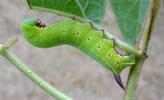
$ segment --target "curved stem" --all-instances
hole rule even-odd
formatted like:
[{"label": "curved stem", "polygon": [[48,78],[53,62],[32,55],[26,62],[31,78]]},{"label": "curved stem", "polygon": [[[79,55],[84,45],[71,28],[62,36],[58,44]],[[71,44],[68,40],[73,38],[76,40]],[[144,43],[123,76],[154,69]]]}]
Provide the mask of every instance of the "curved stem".
[{"label": "curved stem", "polygon": [[61,92],[56,89],[51,85],[45,81],[36,74],[27,66],[23,63],[14,55],[9,51],[7,49],[3,49],[5,50],[1,51],[1,54],[8,60],[13,64],[24,74],[37,85],[50,95],[57,99],[58,100],[74,100],[70,98],[65,95]]},{"label": "curved stem", "polygon": [[106,31],[107,30],[102,29],[102,27],[98,26],[98,25],[93,23],[94,27],[98,30],[103,30],[104,32],[105,38],[112,39],[113,37],[116,41],[116,45],[121,48],[131,53],[132,53],[137,57],[141,57],[142,56],[142,52],[135,48],[120,40],[113,35]]},{"label": "curved stem", "polygon": [[[158,10],[158,9],[160,6],[160,0],[151,0],[149,14],[148,12],[147,20],[146,20],[144,29],[142,34],[140,44],[139,42],[140,51],[146,53],[148,45],[151,35],[155,20]],[[138,60],[136,64],[134,65],[130,71],[128,78],[127,85],[126,84],[127,88],[127,91],[124,96],[124,100],[135,100],[135,94],[137,86],[138,81],[140,76],[142,67],[145,59],[145,57],[140,57],[142,58],[138,58]]]},{"label": "curved stem", "polygon": [[142,56],[142,52],[133,47],[122,41],[118,39],[111,34],[107,32],[105,33],[107,34],[105,34],[107,38],[111,39],[112,38],[116,39],[116,45],[121,48],[133,54],[137,57],[141,57]]}]

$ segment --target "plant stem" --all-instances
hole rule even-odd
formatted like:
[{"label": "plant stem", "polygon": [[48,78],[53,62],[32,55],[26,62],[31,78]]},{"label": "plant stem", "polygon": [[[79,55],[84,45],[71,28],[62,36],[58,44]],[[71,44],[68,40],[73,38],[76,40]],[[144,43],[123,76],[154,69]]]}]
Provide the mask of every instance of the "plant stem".
[{"label": "plant stem", "polygon": [[104,34],[103,34],[105,38],[111,39],[115,39],[115,42],[118,47],[124,49],[124,50],[129,52],[133,54],[137,57],[141,57],[142,56],[142,52],[137,49],[122,41],[117,38],[113,35],[108,32],[98,25],[93,23],[92,23],[94,27],[98,30],[103,30]]},{"label": "plant stem", "polygon": [[141,57],[142,56],[142,52],[133,47],[122,41],[115,37],[111,34],[107,32],[104,32],[107,34],[105,34],[107,38],[112,39],[113,37],[116,41],[116,45],[121,48],[133,54],[137,57]]},{"label": "plant stem", "polygon": [[142,65],[143,67],[144,59],[145,58],[142,58],[138,60],[135,66],[134,65],[130,71],[128,79],[126,86],[127,86],[127,91],[126,89],[124,100],[135,100],[135,96],[137,85],[138,80],[141,73],[142,66],[141,68]]},{"label": "plant stem", "polygon": [[1,52],[2,55],[13,64],[18,68],[16,69],[18,69],[30,79],[37,85],[45,91],[50,95],[57,99],[58,100],[72,100],[72,99],[68,97],[56,89],[51,85],[45,81],[32,71],[31,70],[30,68],[23,63],[15,56],[9,51],[6,49],[4,49],[3,52]]},{"label": "plant stem", "polygon": [[[146,53],[148,45],[151,35],[155,20],[158,10],[160,6],[160,0],[151,0],[150,5],[150,9],[146,20],[144,29],[142,34],[140,44],[139,42],[139,47],[141,52]],[[144,55],[145,56],[144,54],[143,57],[139,58],[138,59],[136,64],[131,68],[128,78],[127,84],[126,87],[127,85],[127,90],[124,96],[124,100],[135,100],[135,96],[137,85],[141,72],[142,67],[145,59]]]}]

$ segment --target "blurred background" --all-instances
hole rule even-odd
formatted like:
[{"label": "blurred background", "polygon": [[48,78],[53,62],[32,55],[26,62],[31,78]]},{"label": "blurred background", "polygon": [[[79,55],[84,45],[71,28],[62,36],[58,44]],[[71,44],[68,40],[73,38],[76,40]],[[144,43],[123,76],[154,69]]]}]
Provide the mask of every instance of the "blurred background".
[{"label": "blurred background", "polygon": [[[121,100],[124,93],[121,88],[120,89],[114,80],[111,71],[107,70],[101,65],[93,60],[77,49],[73,47],[67,46],[60,46],[53,48],[45,49],[41,49],[34,47],[25,41],[25,40],[21,35],[19,28],[20,23],[26,18],[37,17],[48,23],[62,19],[62,17],[49,13],[38,11],[34,11],[29,9],[25,0],[0,0],[0,42],[4,42],[13,37],[18,37],[19,39],[16,45],[11,48],[11,51],[17,56],[26,64],[38,74],[53,85],[66,94],[71,97],[75,100]],[[164,100],[164,47],[163,43],[164,39],[164,6],[162,5],[159,12],[158,19],[155,26],[148,50],[149,58],[145,62],[140,79],[138,84],[137,95],[137,100]],[[55,100],[49,96],[31,81],[27,78],[11,64],[7,60],[0,56],[0,100]],[[112,33],[120,33],[117,26],[113,15],[108,8],[104,21],[104,27]],[[127,77],[128,69],[127,69],[122,73],[123,81],[126,82]],[[120,34],[116,34],[116,36],[120,36]]]}]

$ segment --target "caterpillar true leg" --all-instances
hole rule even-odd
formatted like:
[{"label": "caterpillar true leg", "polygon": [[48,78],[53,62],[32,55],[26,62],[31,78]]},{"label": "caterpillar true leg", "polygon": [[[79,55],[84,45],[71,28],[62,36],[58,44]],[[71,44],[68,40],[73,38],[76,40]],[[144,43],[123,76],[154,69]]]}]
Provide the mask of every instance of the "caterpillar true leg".
[{"label": "caterpillar true leg", "polygon": [[92,29],[96,30],[96,29],[93,24],[92,22],[88,22],[90,25]]},{"label": "caterpillar true leg", "polygon": [[102,31],[103,37],[104,38],[106,38],[105,30],[104,29],[100,29],[101,33]]},{"label": "caterpillar true leg", "polygon": [[79,21],[79,19],[75,16],[71,16],[70,18],[74,21],[77,22],[75,21]]},{"label": "caterpillar true leg", "polygon": [[36,26],[40,27],[38,28],[42,28],[46,27],[46,24],[44,23],[39,19],[37,19],[37,23]]}]

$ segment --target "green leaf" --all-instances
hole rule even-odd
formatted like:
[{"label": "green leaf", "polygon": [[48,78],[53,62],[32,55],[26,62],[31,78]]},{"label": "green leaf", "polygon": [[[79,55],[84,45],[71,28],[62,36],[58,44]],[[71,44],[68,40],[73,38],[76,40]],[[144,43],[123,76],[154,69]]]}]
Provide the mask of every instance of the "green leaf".
[{"label": "green leaf", "polygon": [[110,0],[114,14],[115,14],[117,22],[121,31],[123,34],[124,39],[130,44],[134,46],[136,43],[137,39],[138,39],[140,34],[142,30],[142,28],[144,25],[144,24],[146,17],[150,2],[150,0]]},{"label": "green leaf", "polygon": [[42,10],[50,12],[54,12],[54,13],[69,17],[72,16],[76,16],[85,20],[89,20],[98,24],[102,21],[104,13],[105,7],[105,1],[107,0],[27,0],[28,4],[29,4],[30,8],[35,9]]}]

